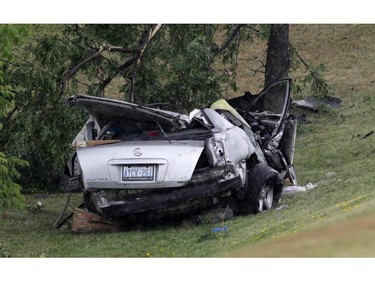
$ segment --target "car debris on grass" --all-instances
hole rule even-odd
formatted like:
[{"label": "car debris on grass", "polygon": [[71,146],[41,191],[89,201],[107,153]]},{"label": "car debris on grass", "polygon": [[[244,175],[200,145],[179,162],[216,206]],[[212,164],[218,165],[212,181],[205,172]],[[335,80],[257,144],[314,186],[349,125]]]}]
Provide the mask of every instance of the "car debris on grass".
[{"label": "car debris on grass", "polygon": [[293,163],[297,122],[296,117],[288,111],[290,103],[291,79],[287,78],[278,81],[256,95],[246,94],[242,97],[226,100],[222,99],[205,108],[194,110],[188,114],[164,110],[145,105],[140,105],[111,99],[88,96],[74,96],[68,99],[67,103],[71,108],[84,110],[89,114],[89,118],[73,141],[74,154],[68,162],[66,172],[70,179],[70,190],[83,193],[84,203],[83,208],[109,221],[124,224],[143,221],[150,221],[184,215],[196,215],[208,210],[224,208],[232,210],[234,215],[255,214],[275,207],[279,201],[285,181],[289,185],[297,185]]}]

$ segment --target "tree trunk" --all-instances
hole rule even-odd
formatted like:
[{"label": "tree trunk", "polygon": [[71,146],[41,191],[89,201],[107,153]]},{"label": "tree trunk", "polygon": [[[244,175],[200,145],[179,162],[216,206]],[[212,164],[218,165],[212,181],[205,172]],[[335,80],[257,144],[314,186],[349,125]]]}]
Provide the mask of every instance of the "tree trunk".
[{"label": "tree trunk", "polygon": [[283,78],[287,76],[290,62],[289,57],[289,24],[277,24],[271,26],[268,43],[267,56],[265,74],[265,85],[266,87],[275,82],[279,79]]}]

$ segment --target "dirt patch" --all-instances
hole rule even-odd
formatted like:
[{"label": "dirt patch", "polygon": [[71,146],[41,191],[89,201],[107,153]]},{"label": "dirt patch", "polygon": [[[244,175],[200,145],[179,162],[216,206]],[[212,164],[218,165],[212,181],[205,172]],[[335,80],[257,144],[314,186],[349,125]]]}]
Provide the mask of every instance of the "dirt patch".
[{"label": "dirt patch", "polygon": [[351,220],[346,222],[296,234],[290,235],[267,242],[247,247],[243,247],[228,254],[227,257],[375,257],[375,213]]}]

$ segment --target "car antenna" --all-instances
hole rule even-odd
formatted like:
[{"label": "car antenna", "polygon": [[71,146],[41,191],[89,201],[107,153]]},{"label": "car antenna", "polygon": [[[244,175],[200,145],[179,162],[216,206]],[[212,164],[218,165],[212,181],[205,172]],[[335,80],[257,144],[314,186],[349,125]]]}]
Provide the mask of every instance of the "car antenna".
[{"label": "car antenna", "polygon": [[155,121],[162,133],[169,142],[171,145],[172,143],[170,139],[165,132],[161,126],[157,121]]}]

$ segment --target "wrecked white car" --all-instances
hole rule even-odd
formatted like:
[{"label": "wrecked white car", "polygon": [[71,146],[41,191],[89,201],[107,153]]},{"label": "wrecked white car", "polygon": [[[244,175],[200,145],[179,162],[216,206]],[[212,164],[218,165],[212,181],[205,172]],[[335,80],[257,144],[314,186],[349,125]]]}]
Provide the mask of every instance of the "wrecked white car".
[{"label": "wrecked white car", "polygon": [[72,143],[75,149],[75,153],[67,165],[71,189],[80,190],[84,193],[84,204],[88,210],[109,219],[156,219],[184,214],[193,214],[213,208],[231,208],[235,214],[257,213],[274,207],[280,198],[284,182],[296,183],[293,161],[297,122],[293,114],[287,113],[290,102],[291,79],[282,79],[255,96],[248,93],[241,97],[228,100],[219,100],[209,107],[193,111],[188,115],[110,99],[87,96],[74,96],[68,99],[67,103],[70,107],[86,110],[90,116],[83,128]]}]

